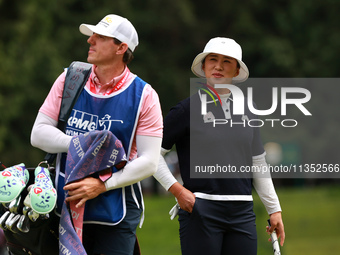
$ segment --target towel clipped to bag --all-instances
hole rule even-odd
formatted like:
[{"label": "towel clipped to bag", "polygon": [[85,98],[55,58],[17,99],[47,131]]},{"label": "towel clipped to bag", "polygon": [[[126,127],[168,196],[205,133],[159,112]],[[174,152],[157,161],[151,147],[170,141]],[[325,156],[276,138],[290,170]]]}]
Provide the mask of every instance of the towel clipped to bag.
[{"label": "towel clipped to bag", "polygon": [[[127,161],[125,151],[121,142],[109,131],[104,130],[102,131],[92,131],[88,133],[73,137],[69,148],[65,170],[65,185],[67,184],[84,178],[95,173],[99,172],[100,179],[109,178],[112,173],[110,168],[114,166],[118,169],[120,169],[124,167]],[[87,254],[82,244],[82,235],[83,217],[85,205],[79,208],[75,208],[75,203],[71,203],[69,205],[64,201],[61,215],[60,224],[60,229],[64,230],[59,232],[59,238],[60,254],[68,250],[72,254]],[[70,212],[78,217],[72,218]],[[69,195],[65,190],[65,198]]]}]

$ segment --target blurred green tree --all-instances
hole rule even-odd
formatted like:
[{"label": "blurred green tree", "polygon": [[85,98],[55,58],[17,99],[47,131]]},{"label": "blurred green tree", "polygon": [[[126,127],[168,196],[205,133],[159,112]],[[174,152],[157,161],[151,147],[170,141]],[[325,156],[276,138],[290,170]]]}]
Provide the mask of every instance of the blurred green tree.
[{"label": "blurred green tree", "polygon": [[[242,2],[234,0],[226,1],[212,0],[208,2],[201,0],[144,0],[91,1],[69,0],[47,1],[41,0],[19,1],[0,0],[0,22],[2,30],[0,37],[0,124],[0,159],[6,166],[22,162],[34,167],[42,158],[44,153],[30,145],[30,131],[39,108],[56,78],[73,60],[86,61],[88,47],[87,38],[80,34],[78,28],[81,23],[95,24],[106,14],[113,13],[127,17],[135,26],[139,34],[140,44],[135,53],[135,58],[130,65],[130,69],[152,85],[159,94],[164,115],[169,111],[170,107],[189,95],[189,78],[194,77],[189,69],[193,60],[211,37],[221,36],[233,38],[243,47],[243,58],[250,70],[250,77],[338,77],[338,58],[336,53],[340,47],[339,16],[339,2],[335,0],[304,0],[272,1],[258,0]],[[298,129],[288,139],[299,136],[306,155],[318,155],[308,144],[317,127],[318,118],[313,118],[304,132]],[[325,147],[325,141],[333,141],[337,129],[329,123],[314,141]],[[322,116],[320,107],[315,106],[322,103],[322,97],[317,100],[313,98],[313,113]],[[315,88],[314,97],[323,96],[322,88]],[[338,151],[335,143],[328,144],[329,150]],[[332,95],[337,95],[340,89],[332,86]],[[337,100],[331,97],[329,104],[336,104]],[[264,133],[264,138],[268,139],[273,135]],[[323,117],[327,122],[331,113]]]}]

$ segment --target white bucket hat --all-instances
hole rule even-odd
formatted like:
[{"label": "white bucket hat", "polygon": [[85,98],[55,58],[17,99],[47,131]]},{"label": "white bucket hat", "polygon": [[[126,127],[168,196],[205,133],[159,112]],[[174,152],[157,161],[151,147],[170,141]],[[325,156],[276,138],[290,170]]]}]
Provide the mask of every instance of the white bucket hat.
[{"label": "white bucket hat", "polygon": [[236,59],[240,65],[239,75],[235,77],[231,80],[235,83],[239,83],[243,82],[248,79],[249,73],[248,68],[242,60],[242,50],[239,44],[232,39],[219,37],[211,39],[206,45],[202,53],[198,54],[194,60],[191,69],[194,74],[199,77],[205,78],[205,74],[202,68],[202,62],[209,53],[215,53],[231,57]]},{"label": "white bucket hat", "polygon": [[80,32],[85,35],[90,36],[94,33],[109,37],[115,38],[127,44],[130,50],[133,52],[138,44],[138,36],[137,32],[134,27],[129,20],[120,16],[111,14],[104,17],[96,26],[87,24],[81,24],[79,28]]}]

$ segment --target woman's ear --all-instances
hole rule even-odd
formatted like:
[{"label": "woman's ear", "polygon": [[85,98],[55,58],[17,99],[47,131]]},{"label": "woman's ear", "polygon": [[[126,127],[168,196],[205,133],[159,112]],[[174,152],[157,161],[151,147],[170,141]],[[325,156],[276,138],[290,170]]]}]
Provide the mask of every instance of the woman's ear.
[{"label": "woman's ear", "polygon": [[201,68],[204,72],[205,70],[205,62],[203,62]]},{"label": "woman's ear", "polygon": [[234,76],[235,77],[237,77],[239,75],[240,69],[241,68],[237,68],[236,72]]}]

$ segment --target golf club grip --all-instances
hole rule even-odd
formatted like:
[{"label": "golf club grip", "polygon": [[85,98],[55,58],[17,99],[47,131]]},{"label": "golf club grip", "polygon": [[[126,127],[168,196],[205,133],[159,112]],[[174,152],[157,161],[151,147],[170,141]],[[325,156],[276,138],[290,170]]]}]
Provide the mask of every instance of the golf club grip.
[{"label": "golf club grip", "polygon": [[[277,236],[275,229],[270,235],[273,248],[274,255],[281,255],[279,244]],[[268,221],[269,227],[271,226],[269,218]]]}]

